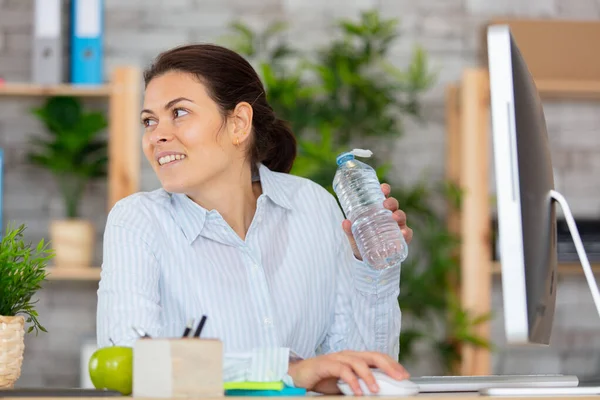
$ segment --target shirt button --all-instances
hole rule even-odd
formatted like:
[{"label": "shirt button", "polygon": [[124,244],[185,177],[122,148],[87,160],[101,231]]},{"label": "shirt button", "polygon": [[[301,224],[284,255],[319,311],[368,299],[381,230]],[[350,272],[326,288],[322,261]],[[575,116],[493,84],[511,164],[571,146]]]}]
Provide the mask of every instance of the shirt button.
[{"label": "shirt button", "polygon": [[260,216],[258,216],[256,220],[256,222],[260,224],[262,221],[262,217]]},{"label": "shirt button", "polygon": [[268,326],[272,325],[272,319],[270,317],[266,317],[265,319],[264,317],[264,324]]}]

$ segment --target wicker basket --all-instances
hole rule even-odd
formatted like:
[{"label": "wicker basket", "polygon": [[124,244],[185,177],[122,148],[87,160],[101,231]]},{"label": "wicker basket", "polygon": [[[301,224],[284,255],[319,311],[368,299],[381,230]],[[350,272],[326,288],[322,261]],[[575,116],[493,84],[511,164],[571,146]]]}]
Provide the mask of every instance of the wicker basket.
[{"label": "wicker basket", "polygon": [[0,316],[0,389],[12,388],[20,376],[24,350],[24,324],[25,320],[23,316],[14,316],[8,317],[4,316]]}]

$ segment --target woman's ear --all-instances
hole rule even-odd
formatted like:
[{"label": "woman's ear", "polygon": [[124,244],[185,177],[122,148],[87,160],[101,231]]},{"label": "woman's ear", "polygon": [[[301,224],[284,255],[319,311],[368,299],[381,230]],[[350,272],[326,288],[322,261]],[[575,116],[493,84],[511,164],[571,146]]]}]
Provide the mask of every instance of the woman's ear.
[{"label": "woman's ear", "polygon": [[233,144],[237,146],[245,142],[249,137],[252,129],[253,111],[252,106],[246,102],[240,102],[232,112],[230,119],[230,135]]}]

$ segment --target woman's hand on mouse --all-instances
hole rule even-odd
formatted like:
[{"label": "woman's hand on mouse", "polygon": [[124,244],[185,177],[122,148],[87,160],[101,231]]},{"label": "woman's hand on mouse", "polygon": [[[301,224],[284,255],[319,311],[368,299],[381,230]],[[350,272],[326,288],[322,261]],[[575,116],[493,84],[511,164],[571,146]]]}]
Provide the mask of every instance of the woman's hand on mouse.
[{"label": "woman's hand on mouse", "polygon": [[295,386],[304,388],[308,390],[325,394],[340,394],[337,384],[339,379],[345,381],[353,391],[355,395],[363,395],[359,383],[359,379],[363,380],[371,392],[375,394],[379,389],[370,368],[377,368],[393,378],[400,380],[409,378],[409,374],[402,365],[386,354],[375,352],[343,351],[294,362],[290,364],[288,373],[293,380]]},{"label": "woman's hand on mouse", "polygon": [[[391,191],[391,185],[384,183],[380,186],[386,198],[384,202],[384,207],[392,212],[393,218],[398,224],[408,245],[412,241],[413,235],[413,231],[407,224],[407,218],[406,213],[399,208],[399,203],[397,199],[393,197],[390,197]],[[352,248],[354,255],[358,260],[362,259],[355,240],[351,230],[352,224],[350,220],[346,219],[342,223],[342,227],[347,236]]]}]

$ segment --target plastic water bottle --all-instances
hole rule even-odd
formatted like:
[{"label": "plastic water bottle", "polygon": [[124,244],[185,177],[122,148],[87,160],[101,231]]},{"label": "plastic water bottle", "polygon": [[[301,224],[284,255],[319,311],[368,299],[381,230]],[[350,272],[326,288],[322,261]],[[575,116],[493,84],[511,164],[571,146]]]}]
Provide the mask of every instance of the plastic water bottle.
[{"label": "plastic water bottle", "polygon": [[385,198],[375,171],[371,166],[355,159],[355,156],[368,158],[373,154],[370,150],[355,149],[341,154],[335,159],[338,166],[333,182],[333,188],[341,204],[343,211],[352,224],[352,232],[363,260],[367,265],[376,270],[382,270],[396,266],[406,259],[408,252],[408,246],[400,229],[397,222],[393,219],[392,212],[382,206]]}]

